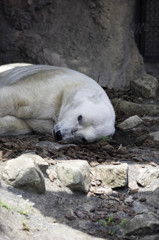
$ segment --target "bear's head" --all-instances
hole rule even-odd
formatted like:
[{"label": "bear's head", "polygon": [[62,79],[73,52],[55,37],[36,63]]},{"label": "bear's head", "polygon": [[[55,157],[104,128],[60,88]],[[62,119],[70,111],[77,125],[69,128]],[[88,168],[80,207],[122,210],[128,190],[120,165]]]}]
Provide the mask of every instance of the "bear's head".
[{"label": "bear's head", "polygon": [[59,115],[59,118],[57,123],[54,127],[53,133],[54,137],[57,141],[70,142],[88,142],[88,143],[96,141],[106,136],[110,136],[114,134],[115,130],[114,123],[115,125],[115,115],[114,110],[106,94],[103,95],[99,94],[88,96],[87,95],[78,93],[70,102],[69,98],[69,104],[62,104],[64,106]]}]

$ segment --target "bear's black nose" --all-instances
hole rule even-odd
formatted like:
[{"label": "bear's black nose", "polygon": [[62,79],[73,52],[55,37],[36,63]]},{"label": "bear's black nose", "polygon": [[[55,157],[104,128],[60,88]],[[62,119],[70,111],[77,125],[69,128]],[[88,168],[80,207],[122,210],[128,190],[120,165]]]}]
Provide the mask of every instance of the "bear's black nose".
[{"label": "bear's black nose", "polygon": [[54,129],[54,137],[56,141],[61,141],[62,139],[62,135],[59,129],[56,133]]}]

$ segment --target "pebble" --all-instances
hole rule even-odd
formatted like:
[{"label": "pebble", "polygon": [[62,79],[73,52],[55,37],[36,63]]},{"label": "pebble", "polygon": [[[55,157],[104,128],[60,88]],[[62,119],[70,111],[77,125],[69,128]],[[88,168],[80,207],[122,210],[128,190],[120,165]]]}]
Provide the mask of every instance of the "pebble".
[{"label": "pebble", "polygon": [[139,189],[139,187],[136,182],[137,181],[131,181],[133,182],[129,182],[128,186],[129,188],[129,192],[132,194],[137,193]]},{"label": "pebble", "polygon": [[121,130],[126,130],[131,129],[135,127],[136,127],[144,121],[138,116],[136,115],[134,116],[132,116],[123,121],[122,123],[118,124],[118,128],[123,129]]},{"label": "pebble", "polygon": [[65,219],[66,218],[69,220],[75,220],[76,218],[73,213],[66,213],[65,215]]},{"label": "pebble", "polygon": [[129,204],[133,203],[134,200],[133,199],[131,195],[127,197],[124,202],[126,203],[124,204]]}]

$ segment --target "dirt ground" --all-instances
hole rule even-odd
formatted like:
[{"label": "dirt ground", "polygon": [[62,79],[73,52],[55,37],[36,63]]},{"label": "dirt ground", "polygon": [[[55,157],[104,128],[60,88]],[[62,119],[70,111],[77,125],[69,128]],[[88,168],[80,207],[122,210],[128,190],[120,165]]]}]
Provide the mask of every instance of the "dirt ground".
[{"label": "dirt ground", "polygon": [[[147,135],[151,131],[158,128],[158,124],[154,121],[153,123],[147,120],[136,130],[122,131],[118,129],[112,139],[107,142],[103,141],[91,144],[81,144],[60,150],[45,149],[40,147],[35,146],[37,142],[44,141],[53,141],[52,136],[35,134],[12,137],[0,137],[0,161],[5,161],[18,156],[27,151],[32,151],[44,158],[51,166],[60,159],[82,159],[88,161],[92,169],[99,164],[106,164],[110,163],[117,164],[120,162],[128,162],[152,164],[158,164],[159,156],[159,142],[155,142],[152,138]],[[134,211],[132,202],[127,202],[126,200],[130,194],[127,188],[114,190],[111,195],[104,195],[97,192],[95,188],[91,188],[92,190],[87,195],[92,198],[89,202],[87,197],[78,193],[75,193],[70,196],[64,194],[61,201],[55,203],[56,213],[56,221],[67,224],[67,225],[95,236],[112,239],[123,239],[120,235],[120,225],[124,219],[128,220],[134,217],[136,213]],[[134,96],[127,93],[124,98],[127,100],[133,100],[134,102],[138,102],[138,98],[134,98]],[[145,201],[138,193],[132,195],[133,199],[137,199],[142,202]],[[117,123],[124,120],[125,116],[124,116],[117,112]],[[52,184],[57,185],[62,189],[63,189],[57,179],[51,182]],[[45,202],[43,206],[49,209],[48,202]],[[123,96],[121,92],[117,92],[116,96]],[[97,180],[97,184],[99,187],[101,183]],[[108,95],[112,96],[111,91]],[[65,210],[62,209],[65,204]],[[107,221],[111,222],[107,225]]]}]

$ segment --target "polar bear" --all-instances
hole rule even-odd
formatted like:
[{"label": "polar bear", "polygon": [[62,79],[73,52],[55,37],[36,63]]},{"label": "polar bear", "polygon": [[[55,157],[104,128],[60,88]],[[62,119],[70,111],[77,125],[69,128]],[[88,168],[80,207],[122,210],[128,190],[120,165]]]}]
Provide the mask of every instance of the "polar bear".
[{"label": "polar bear", "polygon": [[73,70],[65,68],[46,65],[19,64],[14,64],[2,65],[0,68],[0,136],[25,134],[33,132],[31,131],[42,133],[52,133],[56,141],[71,142],[94,142],[105,136],[113,135],[115,131],[115,113],[112,105],[105,91],[91,78],[83,74]]}]

